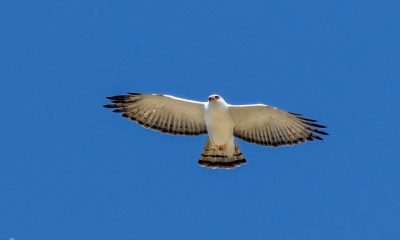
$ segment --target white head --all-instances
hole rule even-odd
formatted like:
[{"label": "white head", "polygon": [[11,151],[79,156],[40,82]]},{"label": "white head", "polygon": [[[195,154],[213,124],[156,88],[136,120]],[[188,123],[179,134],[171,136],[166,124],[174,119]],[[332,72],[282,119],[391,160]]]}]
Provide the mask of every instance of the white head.
[{"label": "white head", "polygon": [[220,96],[216,94],[213,94],[209,96],[208,99],[209,102],[217,101],[221,99],[221,97]]},{"label": "white head", "polygon": [[215,104],[219,104],[223,103],[223,104],[227,103],[225,101],[220,95],[216,94],[213,94],[208,97],[208,102],[211,103]]}]

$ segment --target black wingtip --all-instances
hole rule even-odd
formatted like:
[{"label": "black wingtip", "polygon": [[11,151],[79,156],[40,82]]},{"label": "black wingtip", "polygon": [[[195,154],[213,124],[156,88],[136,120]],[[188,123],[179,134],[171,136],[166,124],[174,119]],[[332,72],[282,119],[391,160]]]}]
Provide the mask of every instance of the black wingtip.
[{"label": "black wingtip", "polygon": [[306,127],[306,129],[315,133],[323,135],[329,135],[327,132],[319,130],[320,129],[310,127]]},{"label": "black wingtip", "polygon": [[289,113],[296,116],[302,116],[302,114],[291,112],[287,112]]},{"label": "black wingtip", "polygon": [[313,119],[307,118],[306,118],[298,116],[297,118],[298,118],[304,121],[309,122],[313,122],[314,123],[318,121]]},{"label": "black wingtip", "polygon": [[316,129],[312,130],[316,133],[323,135],[329,135],[329,133],[327,133],[327,132]]},{"label": "black wingtip", "polygon": [[322,138],[321,137],[317,135],[313,135],[312,137],[314,138],[322,141],[324,139]]},{"label": "black wingtip", "polygon": [[108,97],[106,98],[113,101],[118,100],[122,100],[126,98],[128,96],[126,95],[117,95],[115,96]]},{"label": "black wingtip", "polygon": [[319,128],[327,128],[327,126],[321,125],[322,124],[312,123],[308,123],[308,125]]},{"label": "black wingtip", "polygon": [[105,108],[115,108],[115,105],[113,104],[107,104],[102,106]]},{"label": "black wingtip", "polygon": [[133,95],[142,95],[142,93],[134,92],[129,92],[126,94]]}]

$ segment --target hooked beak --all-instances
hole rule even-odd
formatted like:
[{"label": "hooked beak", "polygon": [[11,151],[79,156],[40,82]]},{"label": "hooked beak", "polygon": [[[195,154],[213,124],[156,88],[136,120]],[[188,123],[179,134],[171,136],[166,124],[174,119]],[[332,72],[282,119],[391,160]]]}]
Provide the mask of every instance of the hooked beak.
[{"label": "hooked beak", "polygon": [[217,99],[216,98],[215,96],[212,96],[208,98],[208,101],[211,102]]}]

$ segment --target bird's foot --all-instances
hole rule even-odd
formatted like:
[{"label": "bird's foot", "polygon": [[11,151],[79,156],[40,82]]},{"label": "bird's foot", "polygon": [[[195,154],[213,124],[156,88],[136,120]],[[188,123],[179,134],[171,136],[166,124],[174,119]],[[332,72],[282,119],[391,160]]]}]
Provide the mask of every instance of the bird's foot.
[{"label": "bird's foot", "polygon": [[225,145],[216,145],[217,149],[221,151],[225,150],[226,149],[226,145],[228,144],[223,144]]}]

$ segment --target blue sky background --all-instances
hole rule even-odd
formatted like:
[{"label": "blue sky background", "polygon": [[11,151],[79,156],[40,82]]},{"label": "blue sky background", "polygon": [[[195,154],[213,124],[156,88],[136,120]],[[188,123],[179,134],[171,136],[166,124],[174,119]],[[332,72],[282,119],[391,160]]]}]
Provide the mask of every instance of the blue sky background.
[{"label": "blue sky background", "polygon": [[[400,239],[400,206],[399,110],[400,64],[400,2],[392,0],[250,1],[55,1],[1,0],[0,5],[0,105],[1,109],[0,162],[0,239],[138,239]],[[293,147],[271,148],[239,142],[248,162],[246,166],[230,171],[218,171],[199,168],[197,161],[206,137],[183,137],[167,135],[145,129],[101,107],[106,101],[105,96],[121,94],[129,91],[163,93],[204,101],[210,93],[220,93],[229,103],[265,103],[314,118],[329,126],[330,136],[323,142],[314,142]]]}]

